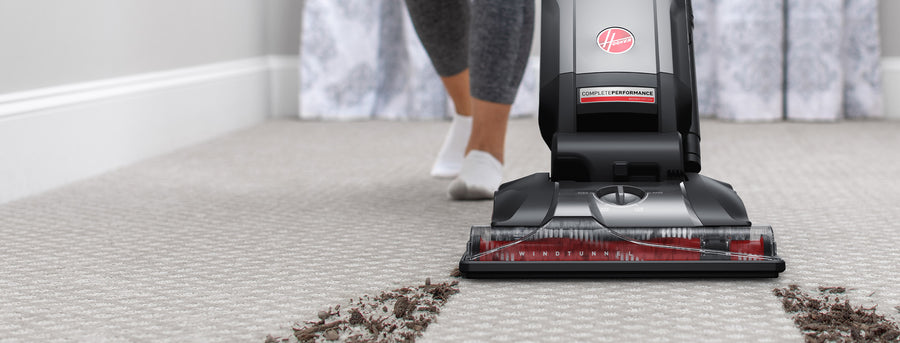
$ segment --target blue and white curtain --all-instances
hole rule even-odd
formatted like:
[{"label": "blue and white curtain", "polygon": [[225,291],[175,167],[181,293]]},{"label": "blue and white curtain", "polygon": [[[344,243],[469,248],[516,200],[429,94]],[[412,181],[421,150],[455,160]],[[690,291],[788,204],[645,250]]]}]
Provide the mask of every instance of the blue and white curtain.
[{"label": "blue and white curtain", "polygon": [[[404,0],[306,0],[303,18],[300,58],[300,118],[307,119],[345,120],[382,119],[434,119],[447,117],[453,110],[442,84],[416,34],[408,15]],[[512,111],[513,116],[533,115],[537,108],[538,81],[537,76],[538,61],[535,57],[529,64]]]},{"label": "blue and white curtain", "polygon": [[832,121],[844,118],[879,117],[883,116],[877,0],[693,0],[695,15],[695,49],[701,114],[737,121],[772,121],[777,120]]},{"label": "blue and white curtain", "polygon": [[[693,0],[695,19],[695,47],[700,107],[703,116],[739,121],[810,120],[832,121],[844,118],[879,117],[883,115],[877,0]],[[403,0],[306,0],[301,45],[300,116],[306,119],[354,120],[375,118],[398,119],[444,118],[451,109],[441,84],[411,25]],[[537,61],[535,57],[529,65],[513,109],[515,115],[533,114],[537,107]]]}]

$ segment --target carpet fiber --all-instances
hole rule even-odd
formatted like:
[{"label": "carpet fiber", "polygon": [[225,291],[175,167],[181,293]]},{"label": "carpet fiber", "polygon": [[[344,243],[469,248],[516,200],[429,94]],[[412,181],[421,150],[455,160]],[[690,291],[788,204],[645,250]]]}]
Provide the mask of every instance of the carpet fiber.
[{"label": "carpet fiber", "polygon": [[[42,194],[0,206],[0,341],[262,342],[267,334],[289,336],[291,323],[317,319],[316,312],[360,296],[420,283],[427,277],[444,282],[464,251],[469,225],[489,223],[491,202],[452,202],[444,195],[447,181],[431,179],[427,174],[448,123],[373,122],[329,123],[275,121]],[[795,283],[805,287],[844,286],[857,304],[878,304],[878,312],[899,319],[894,307],[900,305],[900,253],[896,241],[900,219],[900,122],[849,122],[838,124],[733,124],[705,120],[703,127],[704,174],[732,183],[745,202],[754,223],[772,225],[788,270],[775,280],[624,280],[496,281],[460,280],[459,289],[421,341],[798,341],[802,338],[771,289]],[[511,121],[505,180],[549,169],[549,152],[539,137],[534,119]]]}]

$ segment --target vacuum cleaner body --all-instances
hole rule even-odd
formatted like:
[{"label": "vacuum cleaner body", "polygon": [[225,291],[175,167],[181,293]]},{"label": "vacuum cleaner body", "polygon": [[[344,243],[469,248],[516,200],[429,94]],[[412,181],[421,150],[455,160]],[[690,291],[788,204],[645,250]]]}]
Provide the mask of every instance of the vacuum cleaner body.
[{"label": "vacuum cleaner body", "polygon": [[701,175],[699,123],[694,73],[691,0],[542,0],[542,16],[539,126],[543,138],[551,150],[551,170],[503,184],[495,195],[491,226],[473,226],[466,254],[461,258],[460,269],[467,277],[574,276],[675,276],[776,277],[786,266],[777,255],[773,232],[769,226],[752,226],[742,201],[730,185]]}]

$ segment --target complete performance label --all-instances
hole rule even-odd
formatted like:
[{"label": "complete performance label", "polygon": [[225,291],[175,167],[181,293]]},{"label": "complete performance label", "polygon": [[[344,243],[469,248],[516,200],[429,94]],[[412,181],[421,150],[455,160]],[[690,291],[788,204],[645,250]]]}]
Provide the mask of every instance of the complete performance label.
[{"label": "complete performance label", "polygon": [[579,89],[579,93],[580,103],[584,104],[589,103],[618,102],[643,103],[656,103],[655,88],[629,87],[593,87],[589,88],[583,88]]}]

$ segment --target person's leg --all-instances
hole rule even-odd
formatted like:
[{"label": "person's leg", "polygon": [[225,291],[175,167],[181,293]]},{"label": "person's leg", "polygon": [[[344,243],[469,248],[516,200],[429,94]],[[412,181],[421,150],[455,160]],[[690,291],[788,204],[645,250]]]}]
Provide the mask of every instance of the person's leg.
[{"label": "person's leg", "polygon": [[530,55],[534,24],[534,0],[480,0],[474,2],[472,24],[470,36],[470,55],[471,89],[474,118],[473,134],[467,151],[480,150],[489,152],[502,163],[506,127],[510,109],[515,97]]},{"label": "person's leg", "polygon": [[468,65],[469,43],[469,0],[405,0],[416,31],[446,89],[454,104],[457,114],[453,116],[452,123],[430,173],[435,177],[450,178],[457,176],[461,168],[472,127],[470,85]]},{"label": "person's leg", "polygon": [[468,68],[461,72],[450,76],[441,76],[441,80],[445,87],[454,104],[455,109],[457,113],[462,116],[470,117],[472,110],[470,86],[470,72]]},{"label": "person's leg", "polygon": [[455,199],[479,199],[492,198],[502,180],[502,163],[504,159],[504,146],[509,113],[529,58],[534,27],[534,0],[478,0],[473,3],[469,56],[472,103],[473,127],[466,151],[466,158],[459,176],[450,184],[449,193]]},{"label": "person's leg", "polygon": [[470,21],[469,0],[406,0],[407,7],[414,27],[437,72],[451,97],[458,113],[466,116],[470,115],[470,102],[468,63],[469,49],[469,26]]}]

